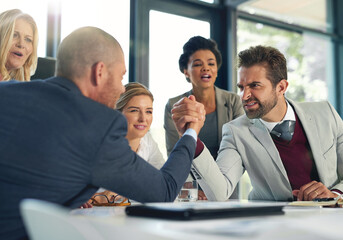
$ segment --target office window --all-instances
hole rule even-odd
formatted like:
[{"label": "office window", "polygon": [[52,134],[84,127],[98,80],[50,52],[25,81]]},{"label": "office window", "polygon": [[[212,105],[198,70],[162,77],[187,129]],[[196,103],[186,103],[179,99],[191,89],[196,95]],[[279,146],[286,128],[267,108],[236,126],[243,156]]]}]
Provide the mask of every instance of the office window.
[{"label": "office window", "polygon": [[149,79],[149,87],[154,96],[154,119],[151,128],[151,132],[154,138],[158,142],[161,152],[166,155],[164,130],[163,126],[164,116],[164,109],[168,99],[184,93],[192,88],[191,84],[187,82],[183,74],[180,72],[178,62],[179,58],[182,53],[182,46],[192,37],[198,35],[208,38],[210,37],[210,26],[209,22],[197,20],[152,10],[150,13],[149,62]]},{"label": "office window", "polygon": [[329,99],[334,105],[334,93],[329,94],[328,90],[333,81],[333,77],[329,74],[333,72],[331,61],[332,48],[330,39],[305,33],[301,34],[272,27],[256,22],[252,22],[239,19],[237,29],[237,44],[238,52],[255,45],[266,45],[275,47],[281,51],[286,57],[288,66],[288,75],[289,87],[286,96],[296,101],[316,101]]},{"label": "office window", "polygon": [[[120,44],[124,52],[126,67],[128,72],[128,67],[129,50],[130,38],[129,34],[130,30],[130,1],[114,0],[110,1],[106,0],[99,0],[95,1],[85,0],[75,0],[71,1],[67,0],[63,0],[61,4],[61,40],[76,29],[85,26],[92,26],[100,28],[115,37]],[[128,73],[124,77],[123,84],[128,83]]]},{"label": "office window", "polygon": [[48,2],[45,0],[34,0],[30,1],[24,0],[12,0],[10,1],[1,1],[0,8],[0,12],[3,12],[7,10],[14,9],[19,9],[23,12],[28,14],[32,16],[35,21],[37,25],[39,37],[38,48],[38,57],[45,57],[46,55],[47,25]]},{"label": "office window", "polygon": [[204,2],[213,4],[217,4],[218,2],[218,0],[194,0],[197,1]]},{"label": "office window", "polygon": [[215,0],[198,0],[203,2],[212,3],[212,4],[215,3],[217,2]]},{"label": "office window", "polygon": [[211,4],[219,4],[219,0],[188,0],[186,1],[195,2],[203,2]]},{"label": "office window", "polygon": [[326,32],[333,32],[333,27],[331,17],[332,17],[328,10],[330,8],[328,4],[331,1],[323,0],[290,0],[286,1],[282,0],[256,0],[254,1],[247,1],[239,6],[238,9],[253,15],[257,15],[266,17],[270,18],[287,23],[315,29]]}]

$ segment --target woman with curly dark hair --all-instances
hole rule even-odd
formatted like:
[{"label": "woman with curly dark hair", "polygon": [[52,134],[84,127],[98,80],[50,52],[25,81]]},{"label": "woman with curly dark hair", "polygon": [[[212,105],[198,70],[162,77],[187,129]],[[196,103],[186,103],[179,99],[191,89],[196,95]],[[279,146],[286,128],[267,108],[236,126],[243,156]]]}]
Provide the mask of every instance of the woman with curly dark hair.
[{"label": "woman with curly dark hair", "polygon": [[164,125],[166,137],[166,144],[168,156],[172,150],[179,137],[172,120],[171,111],[173,104],[183,97],[187,97],[191,94],[195,96],[196,100],[204,105],[206,112],[206,120],[204,126],[199,133],[199,137],[205,144],[210,151],[215,160],[216,158],[222,137],[222,125],[236,118],[244,113],[239,96],[235,93],[224,90],[219,88],[214,85],[216,80],[218,71],[222,63],[222,57],[215,41],[211,39],[207,39],[200,36],[196,36],[189,39],[183,47],[183,52],[179,59],[179,66],[180,70],[185,76],[187,81],[193,85],[191,90],[176,97],[169,99],[165,109]]}]

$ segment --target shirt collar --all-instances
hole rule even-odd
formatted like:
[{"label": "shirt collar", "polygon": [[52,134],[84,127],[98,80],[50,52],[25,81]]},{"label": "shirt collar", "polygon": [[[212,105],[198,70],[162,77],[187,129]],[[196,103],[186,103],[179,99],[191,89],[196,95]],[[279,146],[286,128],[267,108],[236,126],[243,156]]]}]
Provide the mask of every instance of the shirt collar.
[{"label": "shirt collar", "polygon": [[269,131],[270,133],[274,127],[278,124],[284,122],[282,121],[289,120],[296,121],[295,115],[294,111],[292,107],[286,99],[287,107],[287,111],[284,118],[279,122],[269,122],[265,121],[260,118],[260,120],[266,127]]}]

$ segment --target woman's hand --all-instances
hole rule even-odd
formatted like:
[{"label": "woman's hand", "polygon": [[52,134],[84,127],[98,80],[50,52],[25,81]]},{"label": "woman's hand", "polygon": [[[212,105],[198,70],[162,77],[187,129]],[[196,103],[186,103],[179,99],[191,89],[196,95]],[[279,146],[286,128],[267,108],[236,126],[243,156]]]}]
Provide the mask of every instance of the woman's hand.
[{"label": "woman's hand", "polygon": [[198,200],[208,200],[205,194],[202,190],[198,190]]}]

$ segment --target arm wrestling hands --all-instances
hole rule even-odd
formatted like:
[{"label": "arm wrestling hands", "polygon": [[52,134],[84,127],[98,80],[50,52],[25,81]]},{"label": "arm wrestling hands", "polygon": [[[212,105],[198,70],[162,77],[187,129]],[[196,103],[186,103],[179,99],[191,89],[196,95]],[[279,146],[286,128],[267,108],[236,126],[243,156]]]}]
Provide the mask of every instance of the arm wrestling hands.
[{"label": "arm wrestling hands", "polygon": [[173,120],[177,130],[180,136],[189,128],[194,129],[198,135],[200,131],[204,124],[206,111],[205,113],[204,105],[196,101],[195,97],[191,94],[189,97],[185,97],[181,99],[173,105],[173,109],[171,111]]},{"label": "arm wrestling hands", "polygon": [[[179,135],[182,136],[185,131],[189,128],[191,128],[196,131],[197,135],[198,135],[204,123],[205,119],[205,113],[204,106],[200,103],[196,102],[195,98],[192,94],[189,98],[184,98],[175,103],[172,110],[173,120]],[[79,207],[83,208],[92,208],[91,200],[90,200]],[[109,191],[104,191],[106,192],[97,193],[93,195],[93,197],[97,195],[102,194],[107,196],[116,194]]]},{"label": "arm wrestling hands", "polygon": [[[173,109],[171,111],[173,120],[180,137],[188,129],[186,128],[191,128],[195,130],[198,135],[204,123],[206,112],[202,103],[197,102],[194,96],[191,95],[187,98],[183,98],[173,105]],[[198,190],[198,200],[207,200],[207,198],[202,190]]]}]

